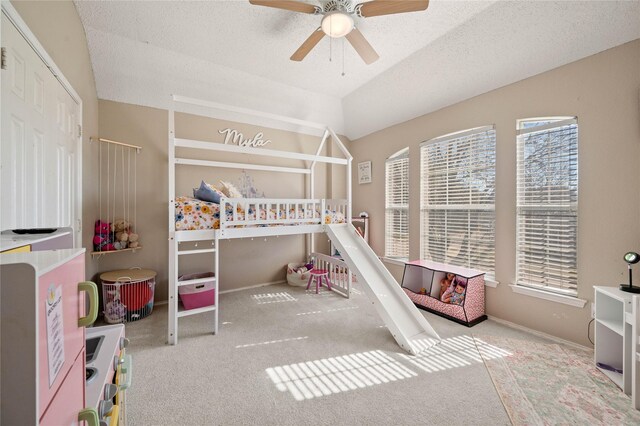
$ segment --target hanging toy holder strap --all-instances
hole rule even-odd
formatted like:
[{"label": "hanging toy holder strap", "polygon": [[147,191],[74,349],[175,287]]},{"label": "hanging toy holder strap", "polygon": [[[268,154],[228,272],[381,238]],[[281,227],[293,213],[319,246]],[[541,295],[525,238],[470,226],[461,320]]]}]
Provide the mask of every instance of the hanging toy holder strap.
[{"label": "hanging toy holder strap", "polygon": [[95,223],[95,230],[93,242],[94,248],[92,255],[100,258],[103,252],[111,252],[119,250],[130,249],[136,250],[140,248],[139,235],[135,233],[137,220],[137,154],[141,152],[141,147],[124,143],[101,138],[90,138],[98,143],[98,170],[99,174],[98,183],[98,212],[99,216]]}]

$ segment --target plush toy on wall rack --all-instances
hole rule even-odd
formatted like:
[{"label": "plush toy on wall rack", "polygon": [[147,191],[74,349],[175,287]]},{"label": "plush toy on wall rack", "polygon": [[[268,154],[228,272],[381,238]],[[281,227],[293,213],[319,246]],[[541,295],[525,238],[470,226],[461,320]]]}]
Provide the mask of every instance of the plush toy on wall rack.
[{"label": "plush toy on wall rack", "polygon": [[119,250],[127,248],[135,248],[139,247],[139,235],[133,232],[131,224],[127,221],[123,219],[119,219],[112,223],[100,220],[95,221],[95,232],[93,242],[95,251],[108,251]]},{"label": "plush toy on wall rack", "polygon": [[132,232],[132,228],[131,224],[127,221],[123,219],[117,219],[111,226],[111,233],[115,236],[114,241],[114,245],[115,249],[135,248],[139,246],[138,238],[139,239],[138,234]]},{"label": "plush toy on wall rack", "polygon": [[93,241],[95,251],[110,251],[115,250],[115,246],[113,244],[111,229],[111,223],[100,220],[95,221],[95,231]]}]

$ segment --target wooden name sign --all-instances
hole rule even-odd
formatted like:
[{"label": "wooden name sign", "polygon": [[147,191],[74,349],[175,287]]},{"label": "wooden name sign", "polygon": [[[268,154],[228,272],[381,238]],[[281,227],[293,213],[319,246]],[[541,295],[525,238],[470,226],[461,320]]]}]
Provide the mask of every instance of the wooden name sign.
[{"label": "wooden name sign", "polygon": [[270,140],[263,140],[263,132],[258,132],[253,138],[245,139],[242,133],[234,129],[227,128],[219,131],[219,133],[225,135],[225,139],[224,144],[232,143],[242,147],[262,147],[266,145],[272,141]]}]

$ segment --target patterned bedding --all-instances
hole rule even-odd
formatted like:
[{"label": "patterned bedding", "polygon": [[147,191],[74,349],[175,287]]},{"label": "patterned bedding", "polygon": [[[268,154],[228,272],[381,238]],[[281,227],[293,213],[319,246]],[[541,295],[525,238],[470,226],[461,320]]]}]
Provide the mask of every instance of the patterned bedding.
[{"label": "patterned bedding", "polygon": [[[177,197],[175,203],[175,214],[176,230],[195,230],[220,229],[220,205],[215,203],[208,202],[189,197]],[[281,210],[278,219],[301,219],[320,218],[320,212],[301,209],[292,209],[288,211]],[[345,223],[345,218],[343,213],[334,211],[325,210],[323,217],[323,222],[327,224],[332,223]],[[265,211],[261,210],[259,219],[266,220],[275,220],[277,213],[275,209],[271,209],[268,213],[268,218]],[[232,206],[228,205],[225,211],[227,221],[234,221]],[[245,220],[245,212],[238,206],[237,216],[239,220]],[[254,209],[249,209],[248,214],[248,220],[256,220],[256,215]],[[284,226],[281,224],[274,224],[268,225],[262,224],[257,226]]]}]

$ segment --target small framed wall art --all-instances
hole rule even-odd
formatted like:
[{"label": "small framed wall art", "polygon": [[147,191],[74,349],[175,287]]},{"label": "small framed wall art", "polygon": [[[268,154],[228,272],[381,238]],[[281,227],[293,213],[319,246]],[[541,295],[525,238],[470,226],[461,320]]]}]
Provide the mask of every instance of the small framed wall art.
[{"label": "small framed wall art", "polygon": [[364,161],[366,162],[362,162],[358,163],[358,176],[359,184],[370,183],[372,182],[371,171],[371,161]]}]

